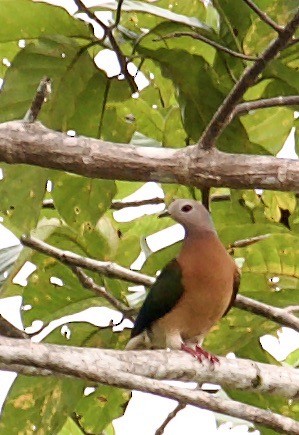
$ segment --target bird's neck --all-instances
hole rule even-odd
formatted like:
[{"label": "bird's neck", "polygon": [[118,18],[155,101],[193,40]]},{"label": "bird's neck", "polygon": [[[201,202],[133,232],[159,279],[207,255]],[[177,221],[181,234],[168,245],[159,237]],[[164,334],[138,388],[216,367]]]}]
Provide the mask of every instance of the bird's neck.
[{"label": "bird's neck", "polygon": [[197,225],[195,226],[190,226],[187,230],[185,227],[185,236],[184,243],[188,243],[189,241],[201,239],[214,238],[218,238],[218,236],[216,231],[213,227],[209,227]]}]

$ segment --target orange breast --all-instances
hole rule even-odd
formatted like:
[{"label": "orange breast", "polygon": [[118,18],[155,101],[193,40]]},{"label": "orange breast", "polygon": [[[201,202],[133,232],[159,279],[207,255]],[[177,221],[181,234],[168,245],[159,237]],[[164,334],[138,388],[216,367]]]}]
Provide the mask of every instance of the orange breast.
[{"label": "orange breast", "polygon": [[203,337],[222,316],[229,305],[232,296],[233,288],[234,272],[236,268],[235,264],[215,234],[211,233],[206,233],[201,238],[189,241],[185,243],[178,257],[178,261],[182,270],[182,281],[184,288],[184,294],[174,309],[163,318],[163,327],[167,330],[179,330],[184,341],[197,336]]}]

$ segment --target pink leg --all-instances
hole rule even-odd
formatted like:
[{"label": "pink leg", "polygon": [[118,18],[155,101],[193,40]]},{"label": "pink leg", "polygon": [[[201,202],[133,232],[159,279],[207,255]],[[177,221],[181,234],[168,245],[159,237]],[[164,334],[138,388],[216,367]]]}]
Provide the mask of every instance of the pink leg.
[{"label": "pink leg", "polygon": [[196,345],[195,349],[191,348],[183,343],[182,342],[181,349],[190,354],[194,357],[200,362],[201,362],[205,359],[209,359],[208,360],[213,366],[215,363],[219,363],[219,359],[215,356],[209,353],[203,349],[198,345]]},{"label": "pink leg", "polygon": [[195,350],[196,348],[197,353],[203,357],[209,360],[212,365],[216,364],[214,363],[219,363],[219,359],[215,356],[204,350],[201,346],[197,345],[196,344]]}]

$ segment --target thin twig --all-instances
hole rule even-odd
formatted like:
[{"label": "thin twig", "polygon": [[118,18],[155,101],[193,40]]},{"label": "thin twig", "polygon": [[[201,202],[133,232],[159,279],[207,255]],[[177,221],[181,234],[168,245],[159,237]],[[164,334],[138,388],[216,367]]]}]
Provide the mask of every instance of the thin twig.
[{"label": "thin twig", "polygon": [[[39,252],[49,255],[70,266],[79,266],[93,271],[97,271],[106,276],[117,278],[127,281],[146,286],[151,286],[155,281],[155,279],[147,275],[130,270],[111,262],[103,262],[80,256],[71,252],[61,250],[37,239],[32,237],[26,237],[22,236],[21,240],[23,244]],[[283,326],[287,326],[295,330],[299,331],[299,318],[283,309],[268,305],[254,300],[238,294],[233,305],[237,307],[268,318]]]},{"label": "thin twig", "polygon": [[127,318],[132,321],[135,321],[131,316],[133,310],[128,307],[122,303],[116,298],[112,295],[103,287],[96,284],[93,279],[83,272],[81,268],[77,267],[70,267],[79,280],[83,287],[94,292],[98,296],[102,297],[108,301],[111,305],[119,311]]},{"label": "thin twig", "polygon": [[229,245],[228,246],[228,251],[233,251],[234,248],[240,248],[244,247],[249,246],[258,242],[266,239],[272,235],[270,234],[266,234],[262,235],[249,238],[238,240]]},{"label": "thin twig", "polygon": [[138,90],[137,86],[134,79],[129,72],[127,68],[127,62],[126,58],[122,52],[115,39],[113,35],[113,26],[108,26],[104,23],[88,8],[84,4],[81,0],[73,0],[78,8],[79,12],[85,13],[88,17],[95,21],[104,31],[104,37],[108,38],[112,48],[116,55],[120,66],[121,72],[127,81],[133,93],[137,92]]},{"label": "thin twig", "polygon": [[204,36],[197,33],[194,33],[185,31],[183,32],[175,32],[165,35],[162,36],[153,40],[154,42],[163,40],[168,39],[182,37],[187,36],[185,37],[190,37],[194,39],[199,40],[213,47],[234,57],[243,59],[249,61],[255,61],[259,58],[252,56],[246,55],[242,53],[237,52],[226,47],[214,41],[209,39]]},{"label": "thin twig", "polygon": [[261,19],[263,21],[268,25],[273,28],[276,32],[280,33],[283,29],[284,28],[280,26],[266,14],[266,13],[259,9],[257,5],[251,0],[243,0]]},{"label": "thin twig", "polygon": [[281,308],[272,306],[238,294],[234,304],[235,307],[248,311],[249,311],[255,314],[260,315],[269,319],[284,326],[287,326],[299,332],[299,318],[291,313],[289,312],[288,308]]},{"label": "thin twig", "polygon": [[[157,205],[165,203],[165,198],[156,197],[154,198],[147,199],[132,201],[120,201],[116,200],[112,202],[110,208],[113,210],[121,210],[125,208],[132,207],[138,207],[148,205]],[[210,197],[211,202],[229,201],[231,197],[230,198],[230,194],[212,194]],[[55,205],[53,199],[44,199],[42,204],[42,208],[55,209]]]},{"label": "thin twig", "polygon": [[165,429],[169,422],[175,418],[178,413],[186,407],[186,403],[180,402],[175,408],[173,411],[171,411],[167,417],[163,422],[160,427],[156,430],[155,435],[163,435]]},{"label": "thin twig", "polygon": [[202,135],[198,143],[198,153],[200,153],[201,149],[207,150],[213,147],[217,139],[233,118],[233,113],[238,102],[242,97],[248,88],[255,83],[260,73],[265,69],[266,65],[278,55],[280,51],[286,47],[291,39],[299,24],[299,9],[294,17],[279,34],[277,38],[270,44],[256,62],[252,66],[247,68],[241,77],[232,89],[214,115]]},{"label": "thin twig", "polygon": [[99,123],[98,130],[98,138],[100,138],[102,133],[103,122],[107,104],[110,87],[111,82],[109,79],[106,83],[105,89],[104,92],[102,105]]},{"label": "thin twig", "polygon": [[121,17],[121,7],[122,9],[123,0],[118,0],[118,5],[117,5],[115,21],[113,25],[112,24],[111,29],[117,27],[119,25]]},{"label": "thin twig", "polygon": [[31,106],[26,113],[23,120],[26,122],[32,123],[36,120],[39,113],[42,107],[43,103],[44,103],[51,92],[51,79],[48,77],[44,77],[41,81],[37,89],[36,94],[31,104]]},{"label": "thin twig", "polygon": [[299,96],[296,95],[292,96],[282,96],[265,99],[244,102],[237,105],[234,110],[232,116],[242,115],[254,110],[267,108],[279,106],[288,106],[299,105]]}]

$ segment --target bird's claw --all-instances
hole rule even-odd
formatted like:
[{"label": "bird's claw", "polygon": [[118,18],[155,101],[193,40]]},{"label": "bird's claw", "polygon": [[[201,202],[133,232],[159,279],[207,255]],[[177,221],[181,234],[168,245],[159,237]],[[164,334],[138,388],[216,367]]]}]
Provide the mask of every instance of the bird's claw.
[{"label": "bird's claw", "polygon": [[211,364],[213,365],[217,363],[219,363],[219,359],[215,356],[206,351],[198,345],[196,345],[195,349],[197,354],[201,359],[202,362],[203,358],[208,359]]},{"label": "bird's claw", "polygon": [[215,356],[211,354],[203,349],[198,345],[196,345],[194,349],[182,343],[181,348],[181,349],[190,354],[194,357],[200,362],[203,362],[204,359],[207,359],[210,363],[213,367],[216,363],[219,363],[219,359]]}]

